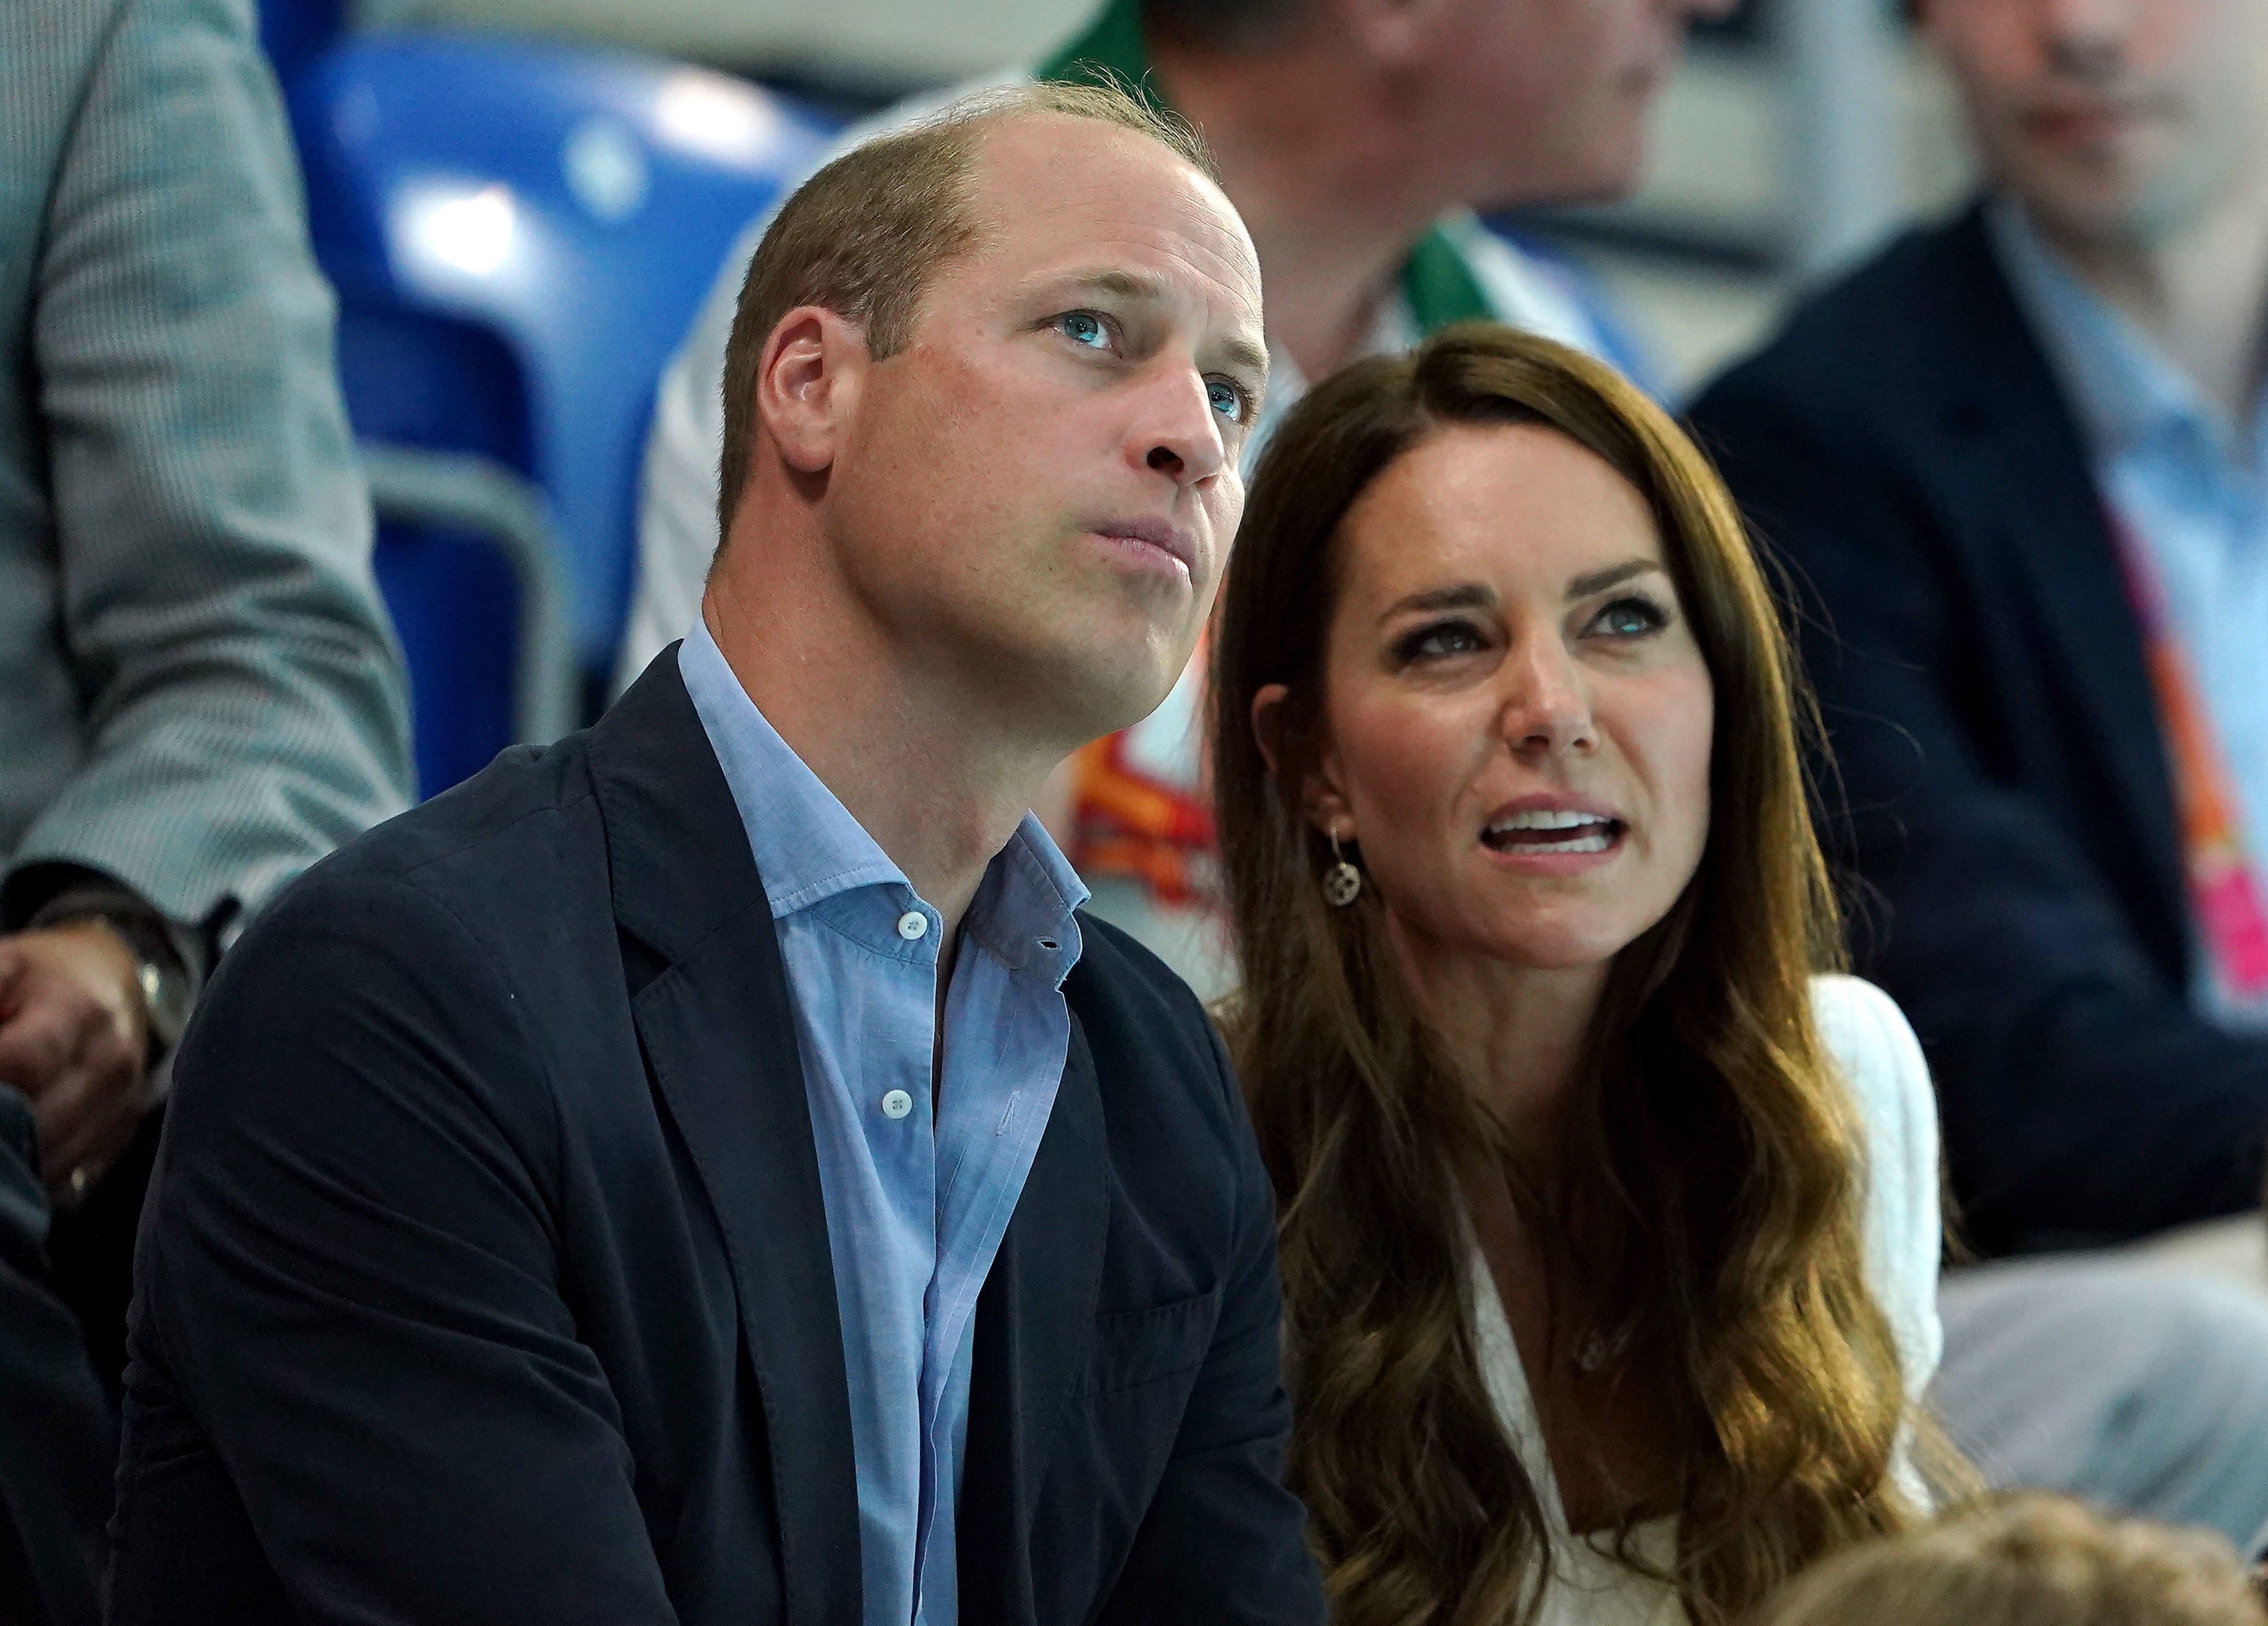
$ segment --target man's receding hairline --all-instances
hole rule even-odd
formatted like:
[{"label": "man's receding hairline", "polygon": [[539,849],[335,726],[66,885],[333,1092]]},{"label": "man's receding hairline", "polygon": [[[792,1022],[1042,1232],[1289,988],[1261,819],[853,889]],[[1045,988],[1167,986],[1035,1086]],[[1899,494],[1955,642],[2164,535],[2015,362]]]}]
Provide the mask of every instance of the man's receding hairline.
[{"label": "man's receding hairline", "polygon": [[[1240,215],[1214,175],[1149,132],[1050,107],[1009,105],[994,113],[983,113],[953,121],[974,136],[960,180],[970,239],[939,263],[965,259],[986,247],[1003,223],[983,209],[978,182],[987,159],[987,141],[994,129],[1023,120],[1047,117],[1101,131],[1107,136],[1122,136],[1159,152],[1179,169],[1203,182],[1210,200],[1234,226],[1256,279],[1258,257]],[[1158,298],[1169,293],[1167,279],[1157,274],[1118,267],[1097,265],[1051,275],[1130,298]],[[1268,365],[1264,344],[1257,351],[1260,366]]]},{"label": "man's receding hairline", "polygon": [[942,129],[960,128],[968,143],[962,180],[968,200],[973,202],[977,179],[989,160],[991,141],[1008,128],[1049,120],[1098,133],[1105,141],[1119,141],[1152,151],[1182,170],[1197,176],[1215,196],[1226,203],[1227,198],[1219,181],[1204,166],[1150,131],[1054,107],[1005,102],[1000,107],[940,120]]}]

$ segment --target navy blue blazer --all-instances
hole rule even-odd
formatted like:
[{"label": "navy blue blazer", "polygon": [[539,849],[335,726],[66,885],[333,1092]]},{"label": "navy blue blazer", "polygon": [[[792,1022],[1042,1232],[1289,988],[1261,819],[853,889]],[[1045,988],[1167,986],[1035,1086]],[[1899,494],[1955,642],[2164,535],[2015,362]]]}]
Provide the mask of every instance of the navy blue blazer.
[{"label": "navy blue blazer", "polygon": [[[397,1621],[556,1626],[856,1626],[862,1608],[850,1413],[816,1158],[774,923],[733,802],[678,673],[674,645],[598,725],[542,752],[525,748],[315,867],[228,954],[185,1041],[141,1240],[113,1560],[113,1620],[125,1623]],[[1054,1113],[978,1307],[968,1451],[959,1521],[961,1615],[968,1622],[1319,1622],[1323,1610],[1297,1503],[1279,1482],[1285,1431],[1271,1196],[1223,1050],[1195,997],[1130,938],[1083,916],[1086,953],[1066,986],[1073,1038]]]},{"label": "navy blue blazer", "polygon": [[1861,968],[1897,997],[1928,1048],[1939,1085],[1949,1172],[1971,1241],[1984,1254],[2117,1240],[2258,1205],[2268,1130],[2268,1041],[2227,1034],[2193,1014],[2185,993],[2195,970],[2176,819],[2154,690],[2080,430],[1989,247],[1980,210],[1911,235],[1804,306],[1772,345],[1715,383],[1693,410],[1695,427],[1762,537],[1793,569],[1802,646],[1834,747],[1824,833],[1861,887],[1855,899]]}]

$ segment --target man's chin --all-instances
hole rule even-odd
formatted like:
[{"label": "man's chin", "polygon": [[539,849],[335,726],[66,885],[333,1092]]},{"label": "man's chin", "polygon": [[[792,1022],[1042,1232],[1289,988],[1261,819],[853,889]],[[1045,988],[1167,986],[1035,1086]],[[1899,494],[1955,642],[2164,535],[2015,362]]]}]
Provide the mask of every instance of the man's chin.
[{"label": "man's chin", "polygon": [[1075,747],[1132,726],[1147,717],[1164,703],[1181,677],[1188,659],[1173,660],[1170,651],[1130,652],[1119,658],[1097,658],[1104,652],[1091,646],[1067,655],[1031,674],[1032,695],[1049,696],[1045,708],[1058,719],[1060,735]]},{"label": "man's chin", "polygon": [[1611,203],[1627,198],[1638,188],[1648,153],[1644,126],[1597,141],[1580,154],[1571,155],[1555,173],[1544,174],[1532,171],[1499,183],[1502,198],[1482,206],[1484,211],[1535,207],[1569,207]]},{"label": "man's chin", "polygon": [[2147,246],[2182,231],[2212,203],[2212,178],[2202,165],[2184,165],[2159,131],[2057,151],[2032,151],[2011,168],[2014,188],[2036,222],[2052,236],[2080,243],[2139,242]]}]

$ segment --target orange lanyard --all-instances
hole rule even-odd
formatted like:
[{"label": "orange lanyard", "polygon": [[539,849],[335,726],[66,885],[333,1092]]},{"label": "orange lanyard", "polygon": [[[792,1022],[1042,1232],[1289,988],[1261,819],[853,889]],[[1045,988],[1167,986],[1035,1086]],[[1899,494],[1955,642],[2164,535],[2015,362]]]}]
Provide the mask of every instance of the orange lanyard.
[{"label": "orange lanyard", "polygon": [[2122,556],[2131,600],[2136,612],[2167,745],[2182,835],[2184,865],[2193,915],[2218,982],[2226,993],[2245,1004],[2268,997],[2268,910],[2260,878],[2247,852],[2237,791],[2208,709],[2168,612],[2161,583],[2145,548],[2124,518],[2106,505],[2106,517]]}]

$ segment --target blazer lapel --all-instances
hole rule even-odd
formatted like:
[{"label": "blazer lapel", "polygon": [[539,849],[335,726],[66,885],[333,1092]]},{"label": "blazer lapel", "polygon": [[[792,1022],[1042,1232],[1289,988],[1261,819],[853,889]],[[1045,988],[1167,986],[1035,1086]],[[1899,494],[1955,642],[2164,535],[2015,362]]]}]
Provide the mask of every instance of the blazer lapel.
[{"label": "blazer lapel", "polygon": [[1109,1211],[1107,1130],[1094,1061],[1074,1009],[1064,1072],[1045,1134],[978,1304],[962,1497],[957,1517],[961,1618],[1007,1625],[1035,1620],[1035,1606],[1028,1543],[1035,1495],[1042,1480],[1063,1404],[1087,1353],[1101,1284]]},{"label": "blazer lapel", "polygon": [[725,1239],[741,1324],[763,1408],[789,1619],[793,1626],[839,1626],[859,1620],[862,1609],[856,1473],[841,1334],[819,1173],[785,975],[768,903],[728,787],[679,675],[673,645],[591,733],[590,769],[607,828],[618,923],[668,963],[633,997],[633,1017],[664,1102],[687,1146]]},{"label": "blazer lapel", "polygon": [[2186,897],[2179,835],[2156,699],[2124,572],[2082,434],[2046,357],[1992,254],[1978,212],[1956,236],[1961,286],[1973,312],[1970,357],[1955,416],[1966,425],[1967,479],[2007,541],[2055,661],[2057,682],[2077,701],[2080,725],[2118,804],[2118,821],[2131,834],[2176,945],[2185,941]]}]

